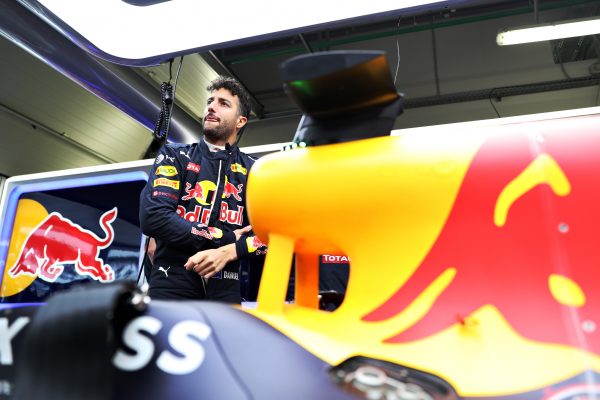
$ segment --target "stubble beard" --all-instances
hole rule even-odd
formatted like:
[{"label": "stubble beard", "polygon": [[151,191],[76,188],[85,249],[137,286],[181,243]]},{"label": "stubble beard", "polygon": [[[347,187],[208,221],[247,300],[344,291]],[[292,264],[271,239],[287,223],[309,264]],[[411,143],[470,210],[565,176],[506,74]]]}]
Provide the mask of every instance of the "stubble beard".
[{"label": "stubble beard", "polygon": [[208,128],[204,127],[203,134],[209,139],[213,141],[222,141],[227,142],[233,133],[234,129],[234,124],[226,125],[221,123],[217,127],[213,128]]}]

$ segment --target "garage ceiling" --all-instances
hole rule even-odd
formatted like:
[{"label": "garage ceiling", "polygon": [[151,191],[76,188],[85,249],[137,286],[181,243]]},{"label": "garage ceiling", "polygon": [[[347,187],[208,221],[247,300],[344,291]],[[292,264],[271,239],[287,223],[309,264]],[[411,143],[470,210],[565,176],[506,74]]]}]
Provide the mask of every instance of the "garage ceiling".
[{"label": "garage ceiling", "polygon": [[[386,51],[392,76],[396,76],[396,87],[405,95],[406,111],[396,121],[395,129],[586,107],[599,105],[600,53],[600,35],[522,45],[499,47],[495,41],[496,32],[504,28],[532,24],[535,19],[546,22],[600,15],[600,3],[596,1],[538,1],[536,14],[533,1],[487,1],[451,1],[452,6],[437,5],[358,24],[339,25],[257,41],[241,46],[231,46],[185,55],[177,84],[173,131],[179,141],[194,141],[199,137],[205,85],[218,74],[234,75],[246,86],[254,98],[253,117],[241,141],[242,146],[287,142],[292,138],[300,116],[299,111],[283,92],[278,69],[281,62],[293,56],[310,52],[353,49]],[[0,68],[3,89],[0,93],[0,173],[7,176],[141,159],[151,140],[151,129],[158,114],[160,99],[160,83],[169,79],[169,62],[151,67],[128,67],[104,61],[78,47],[17,2],[4,5],[0,25]],[[27,28],[26,38],[15,34],[19,26]],[[171,71],[172,79],[176,74],[179,58],[175,58]]]}]

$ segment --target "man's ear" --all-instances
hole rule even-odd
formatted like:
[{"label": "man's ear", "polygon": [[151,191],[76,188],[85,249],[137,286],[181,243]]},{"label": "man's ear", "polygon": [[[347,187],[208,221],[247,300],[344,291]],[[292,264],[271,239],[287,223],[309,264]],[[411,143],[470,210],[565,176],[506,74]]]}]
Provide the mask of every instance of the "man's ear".
[{"label": "man's ear", "polygon": [[239,131],[243,126],[245,126],[248,120],[247,117],[243,116],[239,116],[238,119],[238,121],[236,125],[236,127]]}]

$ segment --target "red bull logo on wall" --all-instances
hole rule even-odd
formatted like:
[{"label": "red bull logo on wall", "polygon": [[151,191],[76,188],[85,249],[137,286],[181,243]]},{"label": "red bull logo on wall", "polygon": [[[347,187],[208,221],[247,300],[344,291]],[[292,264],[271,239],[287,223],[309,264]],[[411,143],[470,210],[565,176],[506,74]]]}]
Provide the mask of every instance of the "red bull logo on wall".
[{"label": "red bull logo on wall", "polygon": [[123,279],[135,279],[138,275],[143,236],[138,224],[139,204],[136,200],[147,181],[147,172],[142,174],[134,173],[115,174],[87,179],[70,179],[31,184],[27,176],[21,179],[27,186],[14,184],[14,200],[9,201],[13,216],[3,222],[0,246],[0,266],[2,280],[0,288],[0,297],[3,302],[16,303],[42,301],[52,293],[70,288],[74,284],[83,284],[91,282],[106,283]]},{"label": "red bull logo on wall", "polygon": [[104,238],[99,237],[56,212],[51,213],[36,227],[29,234],[21,250],[19,258],[9,270],[9,275],[13,278],[23,275],[36,276],[48,282],[54,282],[62,274],[65,264],[74,264],[76,273],[103,282],[110,282],[114,280],[114,272],[110,265],[105,264],[99,257],[100,250],[110,246],[114,237],[114,231],[111,224],[117,216],[117,209],[115,208],[101,215],[99,223],[105,234]]}]

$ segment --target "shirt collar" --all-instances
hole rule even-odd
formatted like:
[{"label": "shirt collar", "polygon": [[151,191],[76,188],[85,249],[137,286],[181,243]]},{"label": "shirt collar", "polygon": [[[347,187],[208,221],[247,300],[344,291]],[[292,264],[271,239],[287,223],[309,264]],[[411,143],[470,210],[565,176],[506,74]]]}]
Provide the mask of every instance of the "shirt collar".
[{"label": "shirt collar", "polygon": [[205,137],[203,137],[203,139],[207,146],[210,152],[216,152],[225,150],[225,146],[218,146],[207,142]]}]

